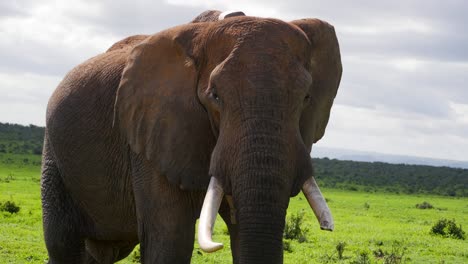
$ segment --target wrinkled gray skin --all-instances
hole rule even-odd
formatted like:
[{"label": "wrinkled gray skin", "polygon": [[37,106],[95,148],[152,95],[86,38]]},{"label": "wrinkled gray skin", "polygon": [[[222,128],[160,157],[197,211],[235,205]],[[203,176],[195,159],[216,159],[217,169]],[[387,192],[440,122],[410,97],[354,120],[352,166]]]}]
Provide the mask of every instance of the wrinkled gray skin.
[{"label": "wrinkled gray skin", "polygon": [[[99,61],[92,68],[86,65],[79,66],[70,72],[59,86],[50,100],[48,106],[46,134],[44,144],[41,185],[44,233],[50,263],[113,263],[126,257],[139,242],[137,220],[131,174],[143,165],[134,165],[132,171],[132,163],[142,162],[136,157],[131,157],[127,144],[118,131],[113,128],[113,108],[122,70],[125,65],[126,57],[116,53]],[[141,249],[144,260],[148,263],[181,263],[190,262],[190,257],[185,253],[193,248],[194,232],[193,222],[197,218],[204,196],[204,192],[182,193],[174,186],[170,185],[162,178],[155,191],[162,197],[169,196],[169,204],[162,204],[150,210],[166,212],[160,217],[166,217],[171,221],[155,218],[151,224],[163,227],[158,235],[162,237],[164,232],[176,234],[162,244],[162,240]],[[131,48],[145,39],[150,35],[136,35],[124,39],[111,46],[106,53]],[[196,17],[191,23],[217,21],[220,11],[208,10]],[[154,258],[144,258],[149,252],[144,248],[161,248],[168,252]],[[113,89],[94,89],[103,85],[100,81],[106,82],[105,86]],[[179,202],[181,207],[172,210],[166,210]],[[177,227],[190,227],[186,230]],[[87,180],[94,177],[97,181]],[[72,91],[76,91],[76,95],[71,95]],[[87,83],[76,83],[80,81]]]},{"label": "wrinkled gray skin", "polygon": [[[237,223],[232,225],[228,203],[224,200],[219,211],[229,229],[234,263],[282,263],[282,234],[289,197],[297,194],[305,179],[313,174],[309,158],[311,145],[322,137],[341,74],[341,65],[338,54],[333,80],[319,77],[327,74],[320,71],[311,73],[318,86],[312,87],[306,73],[290,63],[296,58],[306,70],[313,68],[308,58],[315,52],[306,47],[323,33],[306,36],[299,28],[280,21],[246,18],[235,24],[233,18],[222,26],[208,34],[202,33],[207,26],[214,27],[220,11],[208,11],[195,18],[193,26],[177,28],[154,36],[136,35],[115,44],[106,52],[76,67],[66,76],[49,100],[41,182],[44,234],[50,263],[111,263],[126,257],[139,242],[143,263],[190,263],[194,242],[196,220],[199,216],[210,175],[219,178],[226,194],[232,195],[237,212]],[[162,61],[167,52],[163,50],[168,41],[176,41],[183,49],[168,48],[170,62],[185,54],[193,60],[183,59],[180,68],[168,63],[164,68],[144,66],[154,55],[144,52],[153,45],[159,47],[154,58]],[[194,96],[175,93],[188,80],[196,81],[195,85],[187,88]],[[292,52],[283,45],[273,46],[286,35]],[[152,76],[153,70],[159,72],[160,82],[144,81]],[[336,39],[328,24],[320,22],[327,34]],[[206,42],[207,36],[213,37],[215,33],[223,36],[215,42]],[[175,88],[167,90],[151,88],[172,83]],[[246,96],[240,102],[232,96],[236,90]],[[260,32],[257,39],[249,38],[249,30]],[[300,87],[289,94],[285,86]],[[269,39],[271,32],[278,32],[278,38]],[[244,45],[236,45],[232,39],[244,41]],[[323,84],[330,86],[329,91],[320,90]],[[145,87],[134,90],[140,80]],[[150,104],[154,98],[161,101],[155,105]],[[163,36],[173,36],[176,32],[177,37],[169,40]],[[239,102],[244,103],[244,108],[235,108]],[[218,92],[211,79],[216,79]],[[281,72],[290,72],[282,79]],[[308,30],[305,22],[300,27]],[[202,60],[196,54],[205,54]],[[146,111],[144,115],[137,115],[142,110]],[[195,68],[198,73],[190,77]],[[154,127],[144,127],[149,122]],[[240,87],[233,85],[239,80]]]}]

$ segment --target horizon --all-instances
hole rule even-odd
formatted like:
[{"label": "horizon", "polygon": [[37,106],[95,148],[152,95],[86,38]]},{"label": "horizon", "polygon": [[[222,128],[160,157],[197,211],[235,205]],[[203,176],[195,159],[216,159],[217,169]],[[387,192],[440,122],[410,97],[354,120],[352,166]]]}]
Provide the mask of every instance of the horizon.
[{"label": "horizon", "polygon": [[247,15],[278,18],[287,21],[315,16],[335,26],[340,45],[343,64],[343,77],[324,138],[313,147],[337,148],[394,155],[460,161],[467,161],[468,150],[468,92],[465,88],[468,78],[468,55],[465,51],[468,41],[464,28],[468,19],[463,10],[467,10],[468,2],[448,1],[444,2],[415,0],[404,4],[387,1],[378,2],[365,0],[357,2],[317,1],[297,0],[285,5],[280,1],[261,0],[254,3],[245,0],[216,2],[199,0],[139,1],[132,3],[121,1],[90,3],[83,0],[74,0],[64,4],[46,0],[39,3],[29,1],[0,3],[0,55],[3,59],[0,64],[0,122],[44,126],[47,101],[57,85],[71,69],[91,57],[103,52],[115,42],[130,35],[139,34],[149,34],[188,22],[200,13],[208,9],[244,11]]},{"label": "horizon", "polygon": [[[465,167],[456,167],[448,165],[428,165],[431,166],[437,166],[435,167],[446,166],[456,168],[468,169],[468,160],[443,159],[435,158],[424,156],[410,156],[406,155],[396,154],[381,152],[368,151],[364,151],[353,149],[338,148],[334,147],[318,146],[318,147],[314,145],[314,150],[318,149],[322,150],[330,150],[340,152],[342,152],[342,155],[348,155],[344,152],[353,152],[349,155],[364,155],[362,154],[370,155],[374,155],[389,156],[414,159],[424,159],[437,161],[441,161],[461,163],[467,163]],[[322,154],[316,156],[312,156],[312,150],[311,153],[311,158],[326,158],[342,160],[348,160],[346,159],[338,158],[330,156],[326,156]],[[26,127],[31,125],[42,128],[46,127],[33,124],[29,124],[25,125],[26,124],[8,123],[0,122],[0,124],[20,125]],[[379,160],[375,160],[376,162],[380,162],[394,164],[401,164],[394,162]],[[404,163],[402,164],[415,165],[426,165],[428,164],[416,163]],[[355,159],[348,159],[352,161],[372,162],[374,161],[366,161]]]}]

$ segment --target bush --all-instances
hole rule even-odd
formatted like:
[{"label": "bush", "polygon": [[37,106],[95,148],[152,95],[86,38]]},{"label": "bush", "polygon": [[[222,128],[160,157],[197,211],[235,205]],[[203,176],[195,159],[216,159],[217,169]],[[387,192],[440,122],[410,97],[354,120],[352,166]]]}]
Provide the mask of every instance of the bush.
[{"label": "bush", "polygon": [[369,264],[371,263],[369,255],[369,253],[365,251],[362,251],[358,253],[357,258],[353,261],[350,263],[355,264]]},{"label": "bush", "polygon": [[339,242],[336,246],[337,254],[338,252],[338,257],[339,259],[343,259],[343,255],[346,245],[346,243],[344,242]]},{"label": "bush", "polygon": [[[404,246],[403,242],[399,241],[394,241],[392,245],[392,247],[391,252],[385,251],[384,252],[381,248],[377,248],[379,249],[373,251],[373,254],[376,259],[381,260],[383,259],[383,263],[386,264],[401,264],[406,262],[406,261],[410,259],[404,256],[408,248]],[[384,242],[380,241],[376,244],[379,246],[382,246]],[[363,261],[368,259],[366,258],[360,257]],[[364,263],[366,262],[362,262],[360,263]]]},{"label": "bush", "polygon": [[308,232],[308,229],[302,227],[303,222],[304,212],[298,212],[300,213],[293,214],[287,218],[285,225],[285,228],[283,236],[286,239],[294,239],[298,241],[299,243],[306,242],[307,240],[306,236]]},{"label": "bush", "polygon": [[18,213],[20,211],[20,207],[15,204],[15,203],[10,201],[6,201],[4,204],[0,203],[0,211],[5,211],[11,213],[9,214]]},{"label": "bush", "polygon": [[416,204],[416,208],[421,209],[432,209],[434,208],[433,205],[425,201],[424,202],[420,204]]},{"label": "bush", "polygon": [[462,230],[462,226],[461,225],[457,226],[455,220],[440,219],[434,225],[431,229],[431,233],[435,235],[440,235],[447,238],[453,238],[458,239],[465,240],[466,236],[465,232]]},{"label": "bush", "polygon": [[400,264],[405,263],[406,258],[404,257],[407,249],[403,244],[402,242],[398,241],[394,241],[392,245],[392,249],[390,253],[385,252],[384,262],[382,263],[387,264]]},{"label": "bush", "polygon": [[287,252],[292,253],[293,251],[293,249],[289,240],[283,240],[283,250]]},{"label": "bush", "polygon": [[367,210],[371,209],[370,208],[370,204],[367,202],[364,203],[364,208]]}]

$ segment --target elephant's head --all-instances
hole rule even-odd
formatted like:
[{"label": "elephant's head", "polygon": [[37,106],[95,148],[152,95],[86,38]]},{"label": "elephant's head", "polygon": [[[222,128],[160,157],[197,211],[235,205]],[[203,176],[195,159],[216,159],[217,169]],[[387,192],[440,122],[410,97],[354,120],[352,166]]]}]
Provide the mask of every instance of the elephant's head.
[{"label": "elephant's head", "polygon": [[169,181],[183,189],[208,189],[200,219],[200,246],[207,251],[216,251],[221,245],[211,241],[211,230],[221,199],[225,194],[232,202],[239,231],[240,263],[278,263],[282,261],[282,236],[289,199],[303,189],[323,229],[333,229],[333,222],[327,206],[312,176],[313,172],[310,154],[312,144],[322,138],[328,121],[331,107],[339,85],[342,70],[338,43],[332,26],[317,19],[296,20],[288,23],[279,20],[240,16],[214,22],[194,23],[169,29],[151,36],[133,49],[123,73],[116,103],[116,116],[132,150],[155,163],[159,173],[165,175]]}]

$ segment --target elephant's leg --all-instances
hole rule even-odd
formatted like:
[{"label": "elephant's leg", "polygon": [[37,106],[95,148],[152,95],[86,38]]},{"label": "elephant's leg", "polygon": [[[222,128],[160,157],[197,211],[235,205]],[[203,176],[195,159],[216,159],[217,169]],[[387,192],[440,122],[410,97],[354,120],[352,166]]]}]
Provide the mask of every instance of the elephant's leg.
[{"label": "elephant's leg", "polygon": [[219,211],[219,213],[223,219],[227,226],[230,235],[230,239],[231,251],[233,259],[233,263],[235,264],[239,263],[239,242],[238,229],[238,225],[233,223],[232,221],[231,214],[231,209],[225,197],[222,202]]},{"label": "elephant's leg", "polygon": [[172,202],[168,202],[173,198],[169,198],[167,204],[161,207],[156,211],[147,210],[142,213],[142,220],[139,224],[139,231],[141,254],[143,263],[190,263],[194,244],[195,224],[195,219],[187,214],[188,209],[184,202],[176,198]]},{"label": "elephant's leg", "polygon": [[202,194],[196,194],[187,191],[183,191],[177,186],[169,183],[166,177],[156,174],[154,169],[148,169],[149,166],[146,160],[139,159],[133,160],[134,176],[133,186],[137,211],[138,226],[142,263],[190,263],[193,249],[195,232],[195,225],[198,211],[201,206]]},{"label": "elephant's leg", "polygon": [[49,264],[62,263],[82,263],[84,260],[84,242],[81,237],[80,230],[78,223],[80,218],[73,202],[66,190],[61,178],[60,174],[53,156],[50,152],[48,144],[46,139],[44,150],[41,184],[41,191],[43,214],[43,225],[45,242],[49,256]]}]

